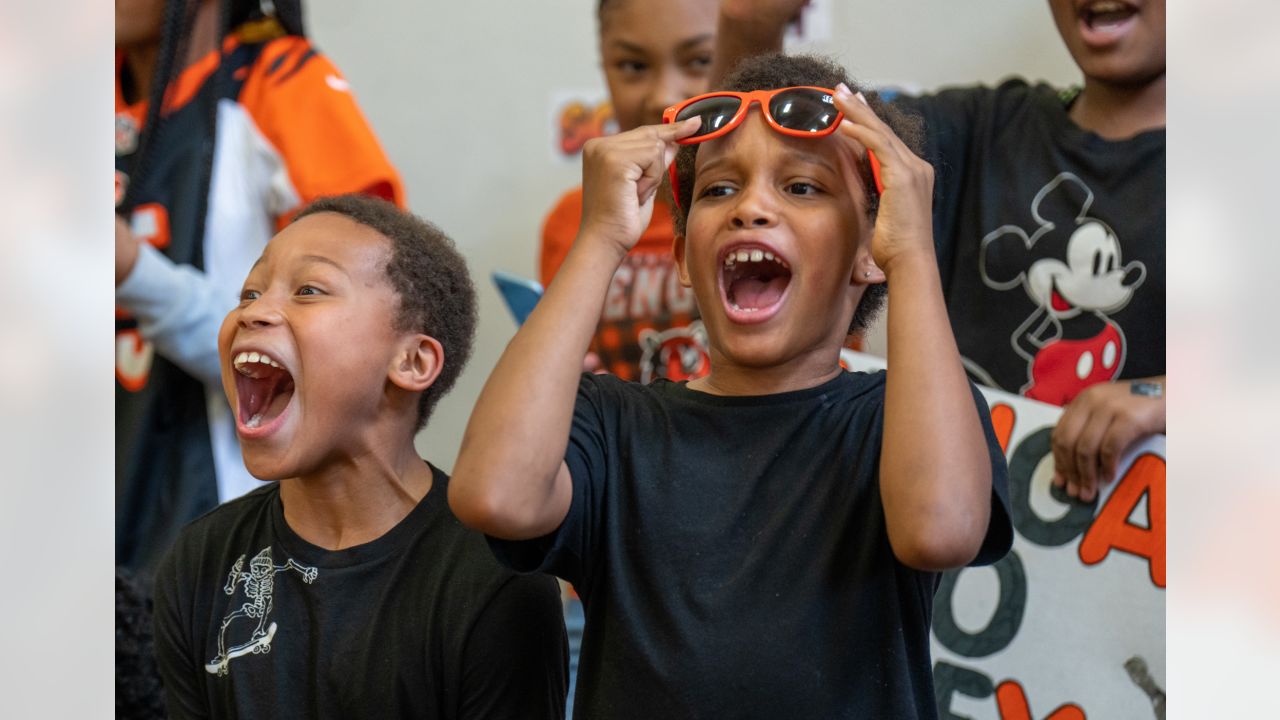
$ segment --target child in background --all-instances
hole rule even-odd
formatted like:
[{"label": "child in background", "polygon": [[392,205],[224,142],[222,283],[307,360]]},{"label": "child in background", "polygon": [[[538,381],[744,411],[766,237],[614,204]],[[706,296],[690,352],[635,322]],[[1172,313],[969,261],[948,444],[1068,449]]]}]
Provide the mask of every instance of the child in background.
[{"label": "child in background", "polygon": [[245,281],[239,305],[227,315],[218,338],[224,390],[234,412],[245,463],[258,479],[276,481],[217,508],[184,529],[157,572],[155,643],[171,717],[428,718],[563,718],[567,651],[556,584],[549,576],[517,576],[497,564],[481,536],[461,526],[447,505],[448,476],[418,456],[413,439],[458,377],[470,353],[476,320],[475,294],[462,257],[440,230],[380,199],[350,195],[318,200],[271,240]]},{"label": "child in background", "polygon": [[[606,371],[625,379],[645,382],[656,377],[682,379],[700,376],[707,371],[706,344],[693,294],[678,282],[671,254],[673,235],[671,210],[663,194],[636,246],[614,275],[584,369]],[[598,8],[601,61],[615,117],[621,132],[660,122],[664,108],[706,90],[714,54],[717,0],[600,0]],[[556,275],[578,234],[583,208],[583,189],[579,187],[563,196],[544,221],[538,271],[544,287]]]},{"label": "child in background", "polygon": [[[1002,558],[1012,543],[1005,463],[982,399],[966,380],[946,315],[931,234],[932,170],[911,150],[913,124],[872,97],[868,104],[851,93],[843,69],[817,58],[769,56],[746,62],[724,83],[727,90],[780,92],[693,99],[674,108],[672,124],[645,127],[589,143],[584,156],[585,205],[582,229],[563,267],[492,373],[468,423],[449,499],[461,521],[488,534],[497,556],[516,570],[554,572],[579,588],[587,619],[575,707],[587,718],[684,717],[935,717],[928,629],[939,570]],[[711,344],[711,372],[698,380],[643,385],[577,371],[614,271],[644,231],[671,158],[676,157],[676,261],[680,279],[696,293]],[[839,353],[848,335],[864,328],[883,298],[883,283],[893,283],[887,373],[847,373],[839,367]]]},{"label": "child in background", "polygon": [[[973,378],[987,385],[1066,407],[1052,437],[1056,484],[1085,502],[1097,498],[1099,484],[1113,480],[1121,454],[1138,439],[1165,431],[1165,0],[1133,0],[1121,3],[1048,0],[1049,9],[1065,45],[1083,75],[1083,86],[1064,91],[1014,78],[993,87],[952,88],[930,95],[897,97],[894,103],[923,117],[927,133],[926,156],[937,169],[934,229],[948,309],[960,351]],[[723,0],[719,25],[716,72],[727,72],[740,58],[781,49],[785,27],[808,0]]]}]

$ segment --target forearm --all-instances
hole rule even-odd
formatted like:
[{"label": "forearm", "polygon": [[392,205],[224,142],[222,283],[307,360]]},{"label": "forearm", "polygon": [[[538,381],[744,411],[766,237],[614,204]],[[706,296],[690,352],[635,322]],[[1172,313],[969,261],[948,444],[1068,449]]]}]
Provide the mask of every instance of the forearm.
[{"label": "forearm", "polygon": [[216,386],[221,382],[217,346],[217,334],[222,321],[235,299],[229,292],[223,303],[206,276],[189,266],[177,265],[152,247],[143,245],[131,273],[116,290],[116,299],[120,305],[136,317],[142,337],[154,344],[158,353],[204,383]]},{"label": "forearm", "polygon": [[752,56],[782,50],[788,17],[782,17],[759,11],[749,3],[736,0],[726,0],[721,3],[717,27],[716,47],[711,76],[713,86],[720,82],[739,61]]},{"label": "forearm", "polygon": [[572,491],[567,478],[560,473],[569,434],[583,359],[597,325],[610,279],[623,257],[615,248],[580,237],[536,308],[506,348],[480,394],[469,420],[450,486],[450,504],[462,522],[495,536],[513,540],[538,537],[554,530],[566,514]]},{"label": "forearm", "polygon": [[936,264],[932,258],[923,253],[906,259],[892,272],[888,325],[888,360],[881,470],[881,492],[889,538],[900,561],[920,569],[935,570],[964,565],[977,555],[989,520],[992,470],[984,433],[947,316]]}]

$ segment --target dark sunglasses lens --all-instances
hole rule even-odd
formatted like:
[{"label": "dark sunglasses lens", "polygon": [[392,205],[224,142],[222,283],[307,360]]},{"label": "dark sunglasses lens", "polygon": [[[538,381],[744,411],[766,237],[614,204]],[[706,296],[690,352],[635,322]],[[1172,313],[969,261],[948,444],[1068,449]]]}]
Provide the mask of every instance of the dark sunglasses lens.
[{"label": "dark sunglasses lens", "polygon": [[686,106],[676,116],[677,123],[695,116],[701,116],[701,123],[696,133],[690,137],[694,138],[712,133],[721,128],[731,120],[739,109],[741,102],[740,98],[729,96],[719,96],[704,99]]},{"label": "dark sunglasses lens", "polygon": [[817,132],[829,128],[834,122],[839,113],[830,95],[819,90],[805,89],[796,89],[777,94],[770,100],[770,113],[778,124],[787,129],[808,132]]}]

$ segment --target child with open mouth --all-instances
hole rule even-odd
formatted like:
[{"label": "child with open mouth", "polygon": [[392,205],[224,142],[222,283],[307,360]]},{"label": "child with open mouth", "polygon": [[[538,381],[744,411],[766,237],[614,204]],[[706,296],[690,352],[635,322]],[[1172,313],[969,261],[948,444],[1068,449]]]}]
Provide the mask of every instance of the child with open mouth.
[{"label": "child with open mouth", "polygon": [[[573,583],[584,600],[586,622],[575,709],[583,717],[936,717],[928,643],[932,596],[940,570],[997,561],[1012,544],[1005,463],[982,399],[966,380],[943,302],[931,232],[932,170],[908,143],[919,135],[908,118],[855,92],[843,69],[823,59],[774,55],[748,60],[718,90],[669,107],[663,123],[592,142],[585,151],[583,227],[559,274],[495,367],[471,416],[450,490],[450,502],[461,521],[487,533],[498,557],[516,570],[551,572]],[[671,166],[677,234],[673,249],[682,282],[694,289],[710,341],[711,372],[695,381],[640,384],[576,372],[575,360],[585,353],[613,271],[645,227],[660,185]],[[887,373],[848,373],[839,367],[839,352],[849,334],[864,328],[884,296],[885,283],[893,284]]]},{"label": "child with open mouth", "polygon": [[448,475],[418,456],[413,439],[461,372],[471,349],[476,319],[476,298],[464,260],[441,230],[379,199],[350,195],[317,200],[271,240],[245,281],[238,306],[224,319],[219,338],[224,390],[231,405],[246,466],[257,478],[273,482],[207,514],[184,529],[157,572],[155,617],[157,655],[172,717],[441,718],[501,717],[562,718],[567,680],[565,637],[556,583],[547,576],[518,576],[495,561],[480,534],[464,529],[447,506]]}]

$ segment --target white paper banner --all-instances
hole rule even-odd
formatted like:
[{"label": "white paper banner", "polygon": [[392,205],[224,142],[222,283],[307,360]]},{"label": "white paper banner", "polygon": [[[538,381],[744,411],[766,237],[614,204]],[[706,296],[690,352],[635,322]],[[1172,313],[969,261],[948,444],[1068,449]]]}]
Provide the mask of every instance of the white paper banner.
[{"label": "white paper banner", "polygon": [[[1165,717],[1165,436],[1143,440],[1122,459],[1116,481],[1104,487],[1094,503],[1074,501],[1050,485],[1053,468],[1049,437],[1062,409],[997,390],[980,388],[992,408],[992,420],[1009,462],[1011,506],[1016,535],[1011,553],[995,565],[946,573],[935,597],[932,646],[935,685],[943,718],[971,718],[975,720],[1136,720]],[[883,369],[884,359],[845,350],[841,360],[852,370]]]}]

